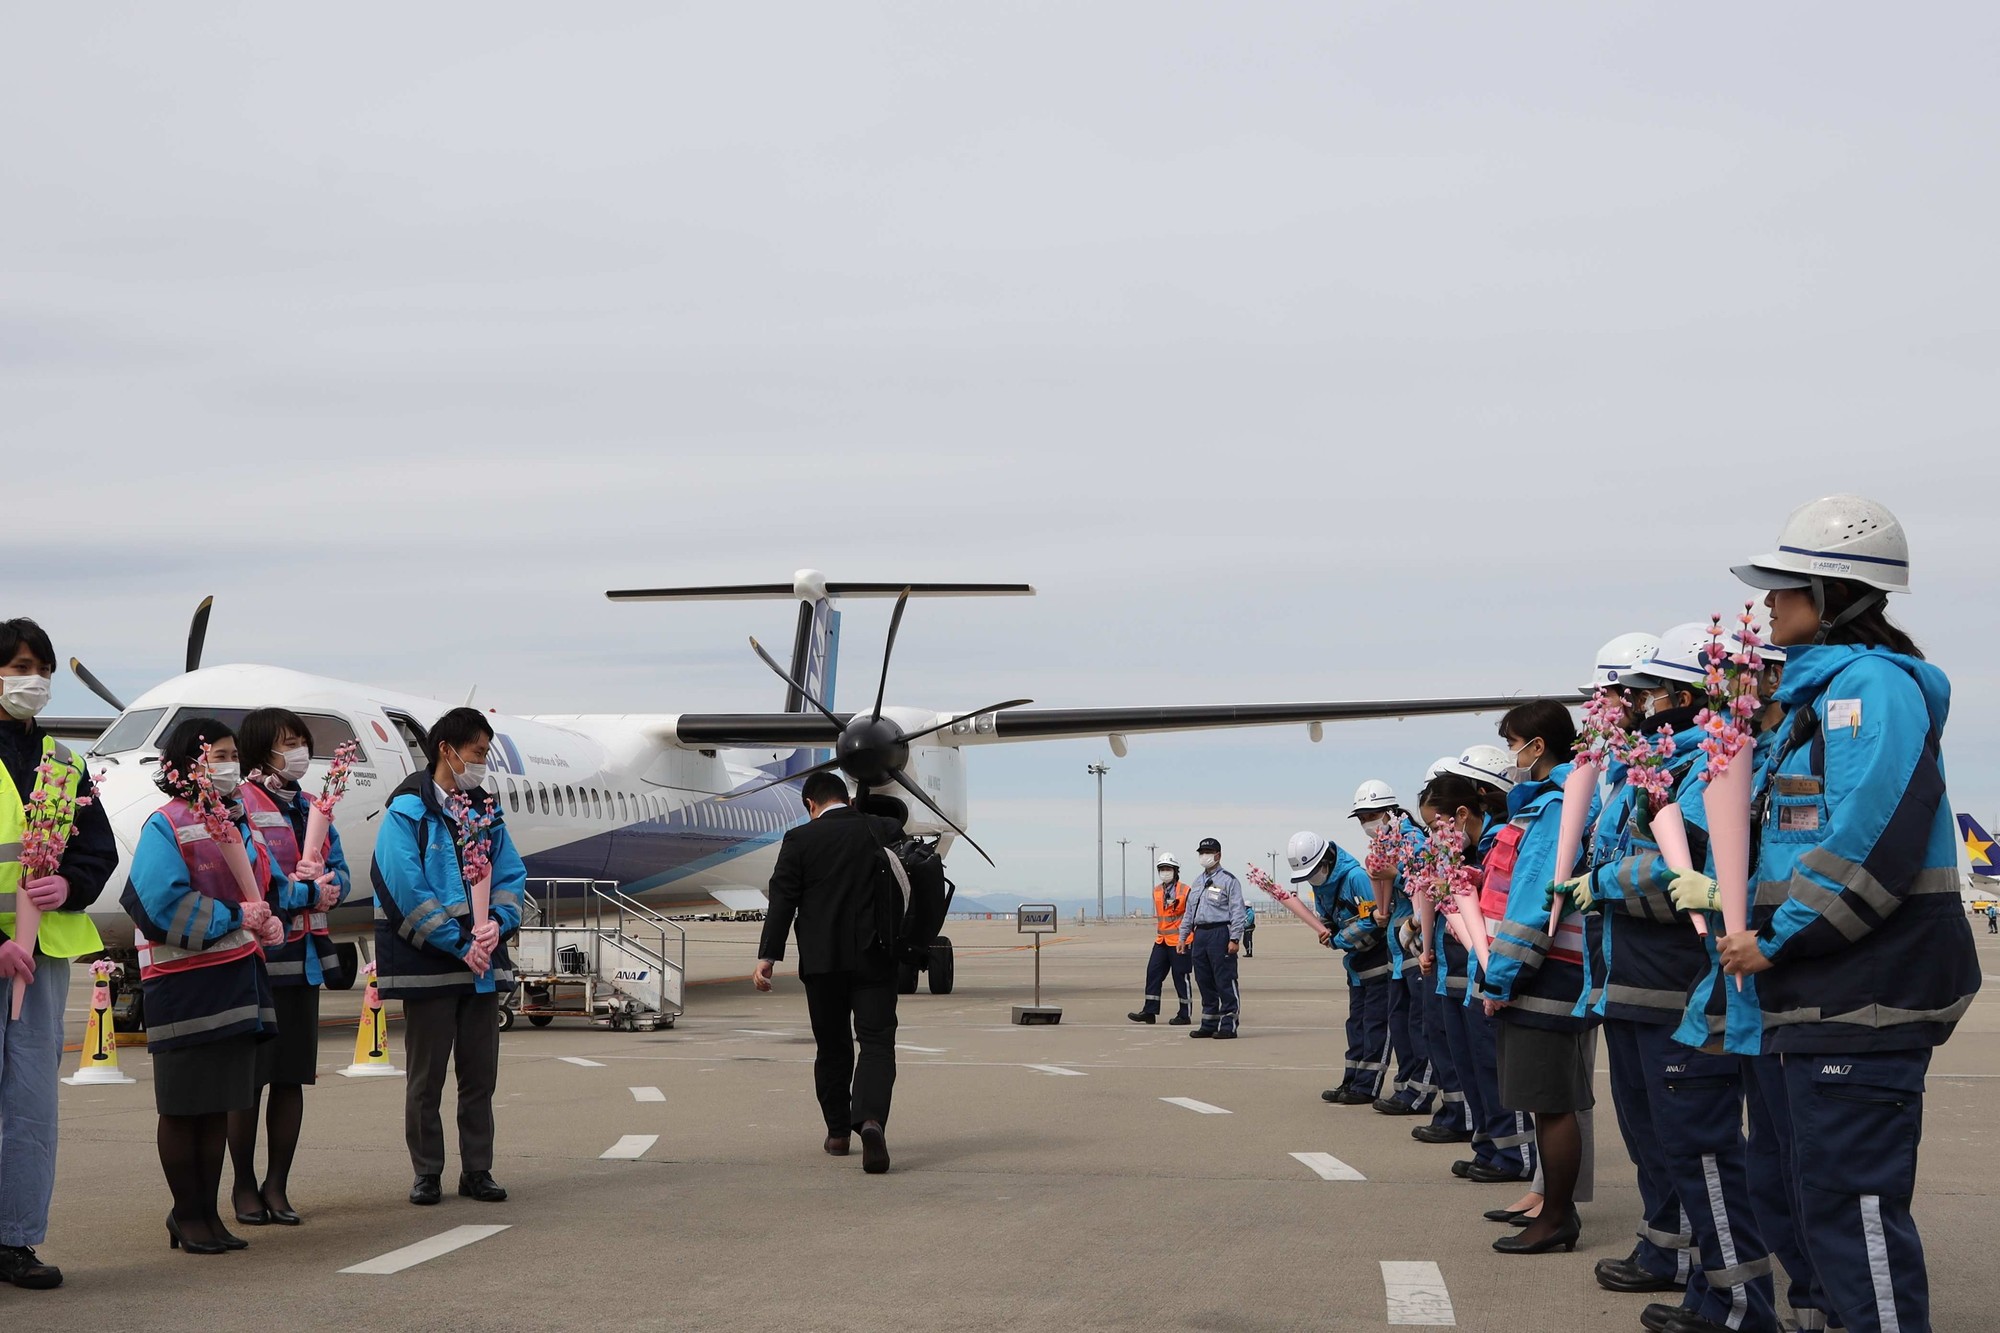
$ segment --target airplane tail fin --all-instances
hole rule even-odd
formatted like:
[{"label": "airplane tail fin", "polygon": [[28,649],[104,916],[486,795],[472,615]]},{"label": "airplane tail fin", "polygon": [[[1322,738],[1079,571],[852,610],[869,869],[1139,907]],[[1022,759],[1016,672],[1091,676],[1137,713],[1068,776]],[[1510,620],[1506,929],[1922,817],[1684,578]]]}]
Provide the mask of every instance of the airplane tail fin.
[{"label": "airplane tail fin", "polygon": [[1973,875],[1991,878],[2000,877],[2000,862],[1996,862],[1995,851],[1996,843],[1970,814],[1958,813],[1956,819]]}]

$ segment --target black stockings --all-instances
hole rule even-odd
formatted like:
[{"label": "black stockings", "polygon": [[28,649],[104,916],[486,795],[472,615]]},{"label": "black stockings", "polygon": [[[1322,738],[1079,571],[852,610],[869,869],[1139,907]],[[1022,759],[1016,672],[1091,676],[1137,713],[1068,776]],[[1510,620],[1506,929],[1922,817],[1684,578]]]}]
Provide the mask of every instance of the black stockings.
[{"label": "black stockings", "polygon": [[288,1181],[301,1132],[304,1106],[303,1088],[295,1083],[270,1085],[266,1122],[268,1149],[267,1171],[261,1189],[257,1180],[255,1158],[259,1115],[257,1106],[228,1114],[228,1148],[235,1172],[231,1199],[237,1212],[251,1214],[266,1208],[289,1211]]},{"label": "black stockings", "polygon": [[173,1215],[184,1236],[198,1242],[214,1242],[226,1234],[216,1208],[227,1134],[227,1115],[222,1113],[193,1116],[160,1115],[157,1134],[158,1153],[173,1199]]}]

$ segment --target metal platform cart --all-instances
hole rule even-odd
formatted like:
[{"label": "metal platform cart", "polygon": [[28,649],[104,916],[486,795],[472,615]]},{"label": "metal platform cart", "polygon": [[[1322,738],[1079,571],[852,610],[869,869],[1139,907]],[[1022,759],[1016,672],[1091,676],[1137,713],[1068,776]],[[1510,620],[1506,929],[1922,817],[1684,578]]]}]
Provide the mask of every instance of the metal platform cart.
[{"label": "metal platform cart", "polygon": [[500,1010],[501,1030],[511,1028],[518,1015],[540,1028],[559,1018],[580,1018],[618,1030],[648,1031],[672,1027],[683,1009],[686,938],[681,926],[621,891],[616,881],[584,879],[530,880],[523,896],[523,926],[511,948],[518,984]]}]

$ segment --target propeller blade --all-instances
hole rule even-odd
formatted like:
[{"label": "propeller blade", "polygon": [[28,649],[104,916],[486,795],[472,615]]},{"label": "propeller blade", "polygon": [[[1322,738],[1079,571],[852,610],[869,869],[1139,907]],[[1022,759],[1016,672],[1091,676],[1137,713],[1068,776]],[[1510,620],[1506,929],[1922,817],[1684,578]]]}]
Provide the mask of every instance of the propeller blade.
[{"label": "propeller blade", "polygon": [[993,705],[957,716],[920,731],[906,734],[902,739],[906,742],[911,742],[986,713],[992,713],[1033,703],[1033,699],[1016,699]]},{"label": "propeller blade", "polygon": [[783,776],[748,789],[729,793],[720,797],[721,801],[729,801],[756,794],[773,787],[799,781],[813,774],[837,768],[840,761],[836,759],[831,759],[800,772]]},{"label": "propeller blade", "polygon": [[891,778],[935,814],[938,818],[984,858],[990,866],[995,864],[989,854],[961,828],[947,816],[937,804],[914,784],[900,768],[890,771]]},{"label": "propeller blade", "polygon": [[756,655],[776,674],[839,729],[843,726],[840,720],[819,700],[811,694],[783,668],[764,649],[752,635],[749,641]]},{"label": "propeller blade", "polygon": [[69,662],[73,673],[92,693],[118,711],[123,712],[126,706],[77,659],[72,657]]},{"label": "propeller blade", "polygon": [[203,599],[193,616],[188,641],[185,671],[191,672],[199,670],[213,599],[212,595]]},{"label": "propeller blade", "polygon": [[880,720],[886,692],[886,685],[891,656],[903,614],[912,591],[906,587],[897,599],[887,637],[878,694],[873,715],[876,720]]}]

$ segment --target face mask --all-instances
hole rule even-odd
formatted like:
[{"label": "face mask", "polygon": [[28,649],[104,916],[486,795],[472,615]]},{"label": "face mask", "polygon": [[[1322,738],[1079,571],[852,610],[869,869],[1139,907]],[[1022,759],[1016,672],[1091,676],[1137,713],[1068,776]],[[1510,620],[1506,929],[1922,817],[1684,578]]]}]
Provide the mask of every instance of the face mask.
[{"label": "face mask", "polygon": [[1323,886],[1330,876],[1330,867],[1323,866],[1310,873],[1307,879],[1308,886],[1316,888]]},{"label": "face mask", "polygon": [[311,757],[309,748],[299,747],[281,751],[283,762],[278,774],[290,782],[297,782],[303,779],[308,771]]},{"label": "face mask", "polygon": [[15,719],[24,721],[34,718],[47,706],[50,694],[50,679],[39,675],[0,678],[0,708]]},{"label": "face mask", "polygon": [[1518,782],[1530,780],[1532,776],[1532,766],[1523,762],[1523,755],[1535,742],[1531,741],[1511,753],[1512,762],[1509,776],[1513,781]]},{"label": "face mask", "polygon": [[226,798],[233,795],[240,785],[241,777],[240,765],[236,763],[218,763],[210,764],[208,770],[210,782],[218,794]]},{"label": "face mask", "polygon": [[1208,870],[1215,870],[1219,865],[1220,859],[1218,855],[1214,854],[1203,854],[1200,859],[1202,866]]}]

